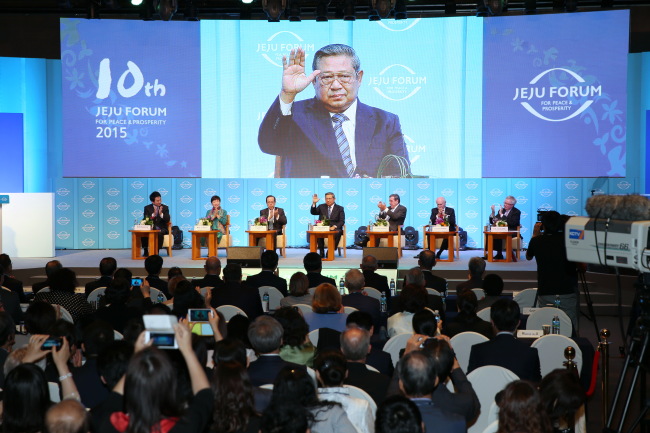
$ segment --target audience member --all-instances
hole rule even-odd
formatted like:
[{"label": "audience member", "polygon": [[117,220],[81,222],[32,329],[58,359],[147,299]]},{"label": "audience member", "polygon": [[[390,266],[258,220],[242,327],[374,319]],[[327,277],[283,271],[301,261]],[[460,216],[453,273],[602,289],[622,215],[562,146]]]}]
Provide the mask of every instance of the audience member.
[{"label": "audience member", "polygon": [[3,389],[2,431],[8,433],[43,432],[45,424],[45,414],[51,404],[47,380],[42,369],[32,363],[25,363],[18,366],[8,372]]},{"label": "audience member", "polygon": [[541,380],[539,355],[536,348],[532,348],[527,344],[515,338],[515,334],[520,321],[520,308],[514,300],[500,299],[491,306],[491,321],[497,335],[490,341],[473,345],[470,354],[468,373],[484,365],[497,365],[508,369],[514,373],[522,380],[529,380],[536,383]]},{"label": "audience member", "polygon": [[280,402],[264,411],[262,418],[262,422],[261,433],[307,433],[312,431],[309,427],[310,414],[306,409],[301,406],[295,405],[290,405]]},{"label": "audience member", "polygon": [[261,316],[251,323],[248,332],[248,338],[253,348],[259,357],[256,361],[250,363],[248,371],[251,382],[254,386],[260,386],[266,384],[273,383],[278,373],[283,367],[288,366],[294,369],[304,369],[304,367],[297,364],[284,361],[280,356],[280,349],[282,344],[283,332],[282,325],[274,318],[267,316]]},{"label": "audience member", "polygon": [[347,328],[356,327],[363,329],[369,332],[370,336],[370,351],[367,355],[366,360],[366,364],[372,366],[380,372],[388,377],[393,377],[394,367],[390,354],[382,350],[384,344],[386,340],[385,336],[375,334],[371,316],[363,312],[357,311],[349,314],[346,323]]},{"label": "audience member", "polygon": [[547,415],[544,409],[540,395],[535,385],[525,380],[516,380],[507,385],[500,397],[498,404],[499,408],[497,433],[525,432],[528,433],[551,433],[552,429]]},{"label": "audience member", "polygon": [[387,389],[390,382],[390,377],[375,371],[370,370],[366,366],[366,359],[371,349],[370,342],[370,332],[364,329],[353,326],[348,328],[341,334],[340,341],[341,351],[347,362],[347,368],[349,373],[345,379],[345,383],[362,389],[368,393],[378,405],[385,398]]},{"label": "audience member", "polygon": [[99,268],[100,278],[94,281],[88,282],[85,286],[85,292],[86,298],[93,291],[98,288],[104,287],[108,287],[113,278],[114,273],[117,269],[117,262],[115,258],[111,257],[105,257],[100,261]]},{"label": "audience member", "polygon": [[172,314],[179,318],[186,318],[189,309],[195,309],[206,308],[205,301],[199,292],[195,288],[189,280],[182,280],[176,285],[174,294]]},{"label": "audience member", "polygon": [[400,395],[395,395],[388,398],[378,406],[375,422],[375,433],[425,433],[424,424],[419,410],[416,404],[407,398]]},{"label": "audience member", "polygon": [[261,262],[262,270],[260,273],[247,277],[246,282],[247,286],[257,289],[262,286],[271,286],[276,288],[281,292],[283,296],[287,296],[287,283],[286,279],[280,277],[275,274],[278,265],[279,257],[275,251],[271,250],[265,250],[261,256]]},{"label": "audience member", "polygon": [[377,273],[378,265],[377,259],[371,255],[364,256],[360,265],[360,268],[363,274],[365,282],[365,287],[371,287],[378,290],[386,296],[387,301],[388,311],[391,311],[392,302],[390,290],[387,277]]},{"label": "audience member", "polygon": [[282,405],[300,407],[309,411],[310,427],[311,433],[358,433],[350,421],[340,403],[319,399],[317,394],[315,385],[312,379],[304,369],[297,369],[290,367],[284,367],[278,373],[274,383],[272,398],[269,410]]},{"label": "audience member", "polygon": [[475,293],[471,290],[464,290],[458,295],[457,300],[458,315],[446,323],[444,327],[444,334],[451,338],[460,333],[465,332],[476,332],[483,335],[489,339],[493,338],[494,334],[492,325],[488,322],[481,319],[477,316],[477,312],[478,302]]},{"label": "audience member", "polygon": [[48,409],[45,416],[45,428],[48,433],[86,433],[90,432],[90,425],[87,413],[83,405],[75,400],[63,400]]},{"label": "audience member", "polygon": [[[421,288],[424,292],[426,299],[426,303],[425,307],[427,307],[433,311],[438,311],[443,321],[445,320],[445,315],[444,311],[445,305],[442,296],[431,294],[428,293],[426,289],[426,282],[425,275],[420,267],[415,267],[408,270],[404,278],[403,288],[409,285],[414,285]],[[400,312],[404,309],[404,305],[402,303],[403,298],[400,295],[393,304],[394,309],[392,313]]]},{"label": "audience member", "polygon": [[76,294],[75,291],[77,284],[76,274],[70,268],[62,268],[53,274],[51,280],[50,292],[36,294],[35,301],[44,301],[53,304],[59,305],[67,310],[71,315],[75,322],[79,321],[82,317],[93,314],[93,310],[83,294]]},{"label": "audience member", "polygon": [[242,270],[240,264],[228,263],[223,271],[224,279],[223,286],[212,289],[211,302],[212,307],[216,308],[222,305],[233,305],[243,310],[251,321],[263,314],[262,306],[258,290],[250,288],[242,283]]},{"label": "audience member", "polygon": [[332,284],[323,283],[316,288],[312,302],[312,311],[308,311],[304,313],[305,320],[309,326],[310,331],[321,328],[329,328],[340,332],[344,330],[347,316],[344,310],[339,291]]},{"label": "audience member", "polygon": [[174,267],[170,267],[168,271],[167,276],[168,285],[171,280],[175,277],[183,277],[183,273],[181,268],[176,266],[172,266]]},{"label": "audience member", "polygon": [[413,331],[416,334],[424,335],[428,337],[434,337],[440,334],[439,330],[442,325],[440,321],[432,311],[428,309],[424,309],[417,312],[413,315],[412,321]]},{"label": "audience member", "polygon": [[55,308],[49,303],[41,301],[35,301],[30,304],[26,311],[24,316],[25,330],[28,334],[45,334],[50,327],[57,321],[57,314]]},{"label": "audience member", "polygon": [[44,270],[46,275],[46,280],[32,284],[32,292],[36,293],[42,289],[51,285],[49,280],[55,271],[59,270],[63,267],[60,261],[56,260],[52,260],[46,263]]},{"label": "audience member", "polygon": [[468,266],[469,272],[467,281],[459,283],[456,287],[456,292],[457,296],[461,292],[466,289],[482,288],[483,282],[483,275],[485,271],[486,267],[486,262],[483,258],[479,257],[472,257],[469,261]]},{"label": "audience member", "polygon": [[398,334],[405,333],[413,333],[412,319],[414,314],[424,309],[427,305],[427,293],[424,287],[413,284],[407,284],[400,293],[399,301],[404,311],[396,313],[388,318],[388,337],[392,337]]},{"label": "audience member", "polygon": [[214,400],[211,431],[217,433],[258,433],[260,429],[260,415],[255,411],[253,391],[245,366],[237,362],[221,362],[216,365],[214,374],[211,384],[214,395]]},{"label": "audience member", "polygon": [[315,348],[308,337],[309,328],[300,312],[291,307],[283,307],[275,311],[273,317],[283,326],[283,342],[280,351],[280,357],[285,361],[307,366],[312,367],[315,353]]},{"label": "audience member", "polygon": [[580,410],[584,411],[584,406],[586,402],[586,396],[577,376],[571,371],[564,368],[560,368],[552,371],[543,378],[540,384],[540,391],[542,403],[550,420],[554,433],[559,433],[568,431],[572,431],[577,421],[577,415]]},{"label": "audience member", "polygon": [[485,276],[483,280],[482,287],[485,294],[484,298],[478,301],[477,311],[490,307],[495,302],[500,299],[504,288],[504,283],[502,278],[497,274],[492,273]]},{"label": "audience member", "polygon": [[153,254],[145,259],[145,269],[148,274],[146,280],[149,284],[150,287],[160,290],[165,296],[165,297],[169,298],[168,283],[160,278],[160,274],[162,270],[163,264],[163,258],[157,254]]},{"label": "audience member", "polygon": [[280,302],[281,307],[289,307],[298,304],[304,304],[311,305],[313,297],[313,294],[309,292],[309,281],[306,275],[301,272],[297,272],[292,275],[289,284],[289,295],[283,298]]},{"label": "audience member", "polygon": [[358,269],[349,269],[345,275],[345,286],[348,290],[349,294],[342,297],[342,304],[345,306],[352,307],[360,311],[364,311],[368,313],[372,316],[375,328],[378,329],[382,326],[382,320],[380,310],[380,302],[376,299],[370,296],[365,295],[363,291],[365,284],[364,276]]},{"label": "audience member", "polygon": [[133,291],[140,291],[139,287],[134,289],[131,285],[131,281],[123,278],[114,278],[109,284],[102,299],[104,305],[97,310],[95,317],[110,324],[116,332],[124,333],[124,328],[129,320],[140,318],[144,312],[144,305],[151,302],[150,298],[135,300],[131,302]]},{"label": "audience member", "polygon": [[334,401],[341,404],[349,419],[356,429],[358,433],[374,433],[374,414],[371,409],[368,401],[351,396],[348,388],[343,387],[343,383],[348,373],[346,358],[338,351],[331,350],[319,353],[314,362],[317,380],[321,386],[318,390],[320,400]]},{"label": "audience member", "polygon": [[[19,297],[15,292],[6,290],[0,290],[0,304],[6,312],[10,314],[13,319],[15,323],[20,323],[23,319],[23,313],[20,304]],[[2,286],[3,282],[6,278],[3,273],[3,269],[0,264],[0,286]]]},{"label": "audience member", "polygon": [[320,284],[327,283],[336,286],[336,281],[331,278],[323,276],[321,273],[322,269],[322,259],[319,254],[314,252],[310,252],[305,255],[303,261],[304,268],[307,273],[307,277],[309,281],[309,288],[313,288],[319,286]]},{"label": "audience member", "polygon": [[15,342],[15,325],[10,315],[0,310],[0,388],[4,388],[4,364],[12,350]]},{"label": "audience member", "polygon": [[220,277],[221,271],[221,264],[220,259],[215,256],[207,257],[204,267],[206,274],[203,279],[193,280],[193,285],[201,288],[206,287],[218,288],[223,287],[224,283]]},{"label": "audience member", "polygon": [[[126,373],[129,362],[133,355],[134,351],[134,347],[132,343],[124,340],[117,340],[107,345],[99,354],[97,361],[97,370],[103,384],[109,391],[113,390],[120,380]],[[90,409],[92,431],[98,431],[100,424],[104,418],[110,416],[110,409],[107,404],[107,398],[104,401]]]},{"label": "audience member", "polygon": [[[436,255],[430,250],[423,250],[419,255],[418,264],[425,278],[425,287],[434,289],[444,296],[446,296],[448,287],[447,280],[432,273],[432,269],[436,264]],[[440,251],[446,248],[441,247]]]},{"label": "audience member", "polygon": [[17,294],[20,303],[26,303],[29,301],[24,292],[23,283],[19,280],[14,277],[12,273],[13,273],[12,262],[10,256],[4,253],[0,255],[0,266],[2,267],[3,271],[4,280],[0,284],[1,286],[6,288]]},{"label": "audience member", "polygon": [[78,389],[81,401],[85,407],[92,408],[103,402],[108,397],[110,389],[106,388],[101,380],[98,369],[98,357],[100,353],[114,341],[114,333],[112,327],[108,323],[101,321],[95,321],[83,329],[82,334],[82,341],[81,348],[86,361],[82,366],[78,367],[72,368],[73,378]]},{"label": "audience member", "polygon": [[417,350],[408,353],[401,358],[397,366],[399,381],[399,386],[405,396],[415,403],[421,413],[426,432],[443,433],[466,432],[466,422],[461,416],[454,413],[444,411],[432,401],[432,396],[439,383],[438,375],[432,358],[422,351]]}]

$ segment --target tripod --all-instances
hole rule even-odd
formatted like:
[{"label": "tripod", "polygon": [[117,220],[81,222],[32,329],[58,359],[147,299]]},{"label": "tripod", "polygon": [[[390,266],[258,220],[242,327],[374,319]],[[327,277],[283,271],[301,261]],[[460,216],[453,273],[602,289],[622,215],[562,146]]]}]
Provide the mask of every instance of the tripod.
[{"label": "tripod", "polygon": [[[631,342],[626,356],[605,428],[603,433],[622,432],[639,375],[641,380],[639,388],[640,396],[643,406],[638,416],[633,422],[629,430],[630,433],[641,423],[650,409],[650,401],[646,394],[646,376],[650,363],[647,352],[650,340],[650,274],[643,273],[636,284],[637,294],[637,304],[640,310],[640,314],[635,323],[631,336]],[[613,419],[625,381],[628,370],[632,370],[632,377],[617,429],[612,429]]]},{"label": "tripod", "polygon": [[593,303],[586,278],[586,273],[582,270],[578,270],[579,279],[582,286],[583,294],[585,298],[587,305],[588,311],[587,313],[581,312],[589,321],[593,322],[595,328],[596,336],[597,341],[600,337],[600,333],[596,315],[593,307]]}]

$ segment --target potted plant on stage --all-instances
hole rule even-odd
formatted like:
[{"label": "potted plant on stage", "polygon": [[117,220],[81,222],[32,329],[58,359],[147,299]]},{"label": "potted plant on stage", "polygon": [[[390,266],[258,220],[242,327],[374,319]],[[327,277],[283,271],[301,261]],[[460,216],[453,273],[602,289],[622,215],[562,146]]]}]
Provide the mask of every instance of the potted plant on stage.
[{"label": "potted plant on stage", "polygon": [[267,218],[262,216],[255,219],[252,226],[250,227],[250,231],[264,231],[268,230],[268,222]]}]

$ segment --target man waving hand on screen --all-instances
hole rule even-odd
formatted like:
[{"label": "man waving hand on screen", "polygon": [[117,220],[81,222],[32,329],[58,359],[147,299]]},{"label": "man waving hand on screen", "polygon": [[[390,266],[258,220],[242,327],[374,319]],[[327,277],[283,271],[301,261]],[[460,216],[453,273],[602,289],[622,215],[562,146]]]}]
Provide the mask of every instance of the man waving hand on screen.
[{"label": "man waving hand on screen", "polygon": [[[258,142],[262,152],[282,156],[280,177],[376,177],[384,156],[393,155],[404,158],[408,163],[408,154],[404,141],[398,116],[360,102],[357,97],[363,76],[359,60],[353,48],[342,44],[330,44],[317,51],[312,64],[313,71],[308,77],[305,73],[305,51],[301,48],[292,50],[288,60],[283,56],[283,71],[281,92],[269,109],[259,129]],[[382,175],[400,176],[399,165],[394,160],[387,163]],[[315,97],[307,100],[295,101],[298,94],[307,88],[310,84],[314,85]]]}]

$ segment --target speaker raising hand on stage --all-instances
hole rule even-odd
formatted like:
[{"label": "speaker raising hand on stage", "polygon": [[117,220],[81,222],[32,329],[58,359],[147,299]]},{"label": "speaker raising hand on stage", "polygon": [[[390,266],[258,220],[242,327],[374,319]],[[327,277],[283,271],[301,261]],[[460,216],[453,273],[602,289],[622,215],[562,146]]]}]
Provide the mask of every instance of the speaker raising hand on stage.
[{"label": "speaker raising hand on stage", "polygon": [[319,195],[315,193],[313,196],[313,203],[314,205],[321,199],[317,196]]}]

